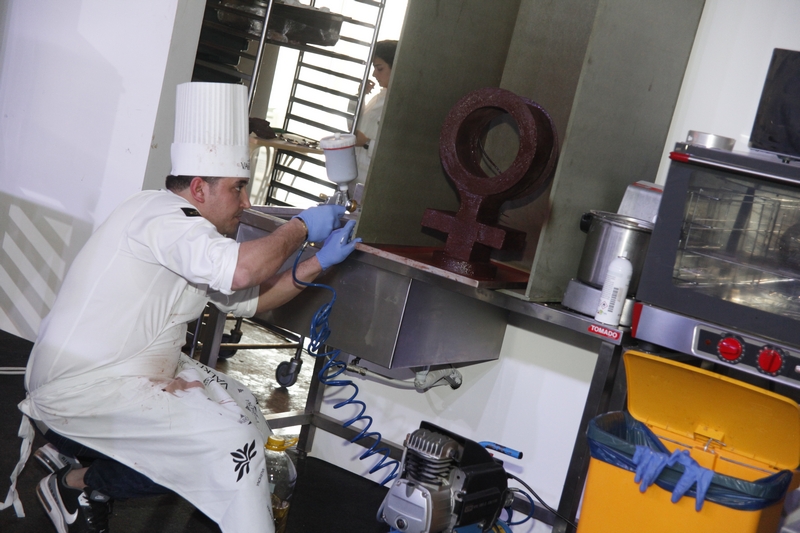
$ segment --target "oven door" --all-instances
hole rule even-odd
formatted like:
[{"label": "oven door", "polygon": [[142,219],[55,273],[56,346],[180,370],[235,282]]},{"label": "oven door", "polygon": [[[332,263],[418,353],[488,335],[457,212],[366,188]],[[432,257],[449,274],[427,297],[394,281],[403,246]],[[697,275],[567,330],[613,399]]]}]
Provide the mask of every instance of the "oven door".
[{"label": "oven door", "polygon": [[[800,184],[774,171],[785,169],[778,164],[767,172],[703,158],[682,157],[683,161],[672,161],[660,208],[643,269],[637,299],[649,304],[687,316],[788,343],[800,347]],[[798,169],[787,165],[786,170],[796,173]]]}]

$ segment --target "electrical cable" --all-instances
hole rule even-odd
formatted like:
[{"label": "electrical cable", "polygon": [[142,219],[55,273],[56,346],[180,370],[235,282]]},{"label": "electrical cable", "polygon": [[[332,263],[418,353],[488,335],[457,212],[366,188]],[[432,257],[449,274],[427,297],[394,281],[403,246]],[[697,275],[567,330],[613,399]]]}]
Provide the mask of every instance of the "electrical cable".
[{"label": "electrical cable", "polygon": [[339,409],[347,405],[356,405],[360,407],[360,412],[355,416],[341,425],[346,428],[359,421],[366,421],[365,427],[348,442],[354,443],[365,438],[373,438],[374,442],[358,459],[364,460],[374,455],[383,454],[382,459],[368,471],[371,474],[385,468],[394,467],[391,473],[385,477],[381,486],[396,478],[399,467],[399,462],[389,458],[390,451],[388,447],[378,447],[381,442],[381,434],[375,431],[369,431],[373,421],[372,417],[365,415],[366,405],[362,400],[356,400],[359,390],[358,386],[352,381],[348,379],[335,379],[346,370],[348,364],[337,359],[340,353],[339,349],[323,352],[327,340],[330,335],[328,320],[337,296],[334,288],[320,283],[310,283],[299,280],[296,276],[296,272],[300,257],[305,250],[308,243],[306,241],[299,251],[295,259],[292,271],[293,281],[297,284],[306,287],[313,287],[329,290],[332,294],[331,300],[320,307],[312,318],[306,351],[312,356],[318,358],[322,357],[328,360],[318,374],[319,381],[327,386],[353,387],[354,391],[350,397],[334,405],[334,409]]},{"label": "electrical cable", "polygon": [[525,487],[546,509],[555,515],[563,520],[571,526],[577,530],[577,525],[563,516],[564,515],[559,514],[558,511],[551,507],[542,500],[534,490],[521,479],[509,473],[506,473],[507,477],[516,481]]}]

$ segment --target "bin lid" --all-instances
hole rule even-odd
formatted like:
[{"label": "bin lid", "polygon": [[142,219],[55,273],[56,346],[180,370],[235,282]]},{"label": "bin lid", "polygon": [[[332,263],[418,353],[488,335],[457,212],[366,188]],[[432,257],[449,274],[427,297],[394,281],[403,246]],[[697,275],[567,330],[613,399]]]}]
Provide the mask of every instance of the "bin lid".
[{"label": "bin lid", "polygon": [[628,351],[623,355],[628,385],[628,410],[634,418],[651,426],[664,429],[701,442],[712,438],[725,443],[724,450],[782,469],[796,469],[800,463],[800,406],[788,398],[746,383],[699,368],[638,351]]}]

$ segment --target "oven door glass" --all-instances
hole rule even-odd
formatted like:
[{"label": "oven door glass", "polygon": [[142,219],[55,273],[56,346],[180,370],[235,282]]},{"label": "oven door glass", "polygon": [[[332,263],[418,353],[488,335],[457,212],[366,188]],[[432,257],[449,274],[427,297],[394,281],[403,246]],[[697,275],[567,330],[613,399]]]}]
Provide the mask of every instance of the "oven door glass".
[{"label": "oven door glass", "polygon": [[800,189],[795,186],[710,170],[695,170],[689,177],[677,251],[675,255],[672,280],[676,289],[699,293],[714,299],[733,303],[800,321]]}]

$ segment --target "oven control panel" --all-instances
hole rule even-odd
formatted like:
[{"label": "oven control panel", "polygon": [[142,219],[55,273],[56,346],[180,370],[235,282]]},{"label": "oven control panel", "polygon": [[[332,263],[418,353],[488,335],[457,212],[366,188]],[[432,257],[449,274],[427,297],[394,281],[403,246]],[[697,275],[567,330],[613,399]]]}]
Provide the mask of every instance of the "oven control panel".
[{"label": "oven control panel", "polygon": [[800,379],[800,352],[781,345],[773,344],[757,339],[703,325],[697,327],[696,331],[694,348],[698,355],[702,354],[715,357],[721,361],[735,366],[742,365],[752,368],[767,376],[784,376],[791,379]]},{"label": "oven control panel", "polygon": [[763,377],[800,390],[800,347],[740,332],[734,329],[703,321],[650,305],[637,302],[634,307],[631,334],[633,338],[666,348],[732,367],[749,374]]}]

